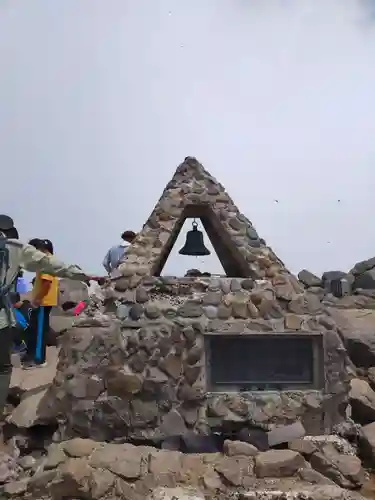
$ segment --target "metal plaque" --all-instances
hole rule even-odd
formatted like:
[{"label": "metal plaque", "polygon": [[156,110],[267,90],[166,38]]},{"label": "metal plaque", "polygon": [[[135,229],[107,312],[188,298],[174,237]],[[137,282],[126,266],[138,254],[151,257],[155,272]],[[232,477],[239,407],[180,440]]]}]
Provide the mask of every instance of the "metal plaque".
[{"label": "metal plaque", "polygon": [[206,337],[207,368],[209,384],[212,388],[231,387],[236,390],[278,390],[296,387],[312,386],[314,382],[314,337],[306,336],[302,337],[278,335],[210,335]]}]

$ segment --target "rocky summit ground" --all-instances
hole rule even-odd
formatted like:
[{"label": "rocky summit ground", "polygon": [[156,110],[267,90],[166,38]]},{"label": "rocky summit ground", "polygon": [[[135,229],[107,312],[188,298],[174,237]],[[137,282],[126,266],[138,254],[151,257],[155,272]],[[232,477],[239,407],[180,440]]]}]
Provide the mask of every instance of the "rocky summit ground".
[{"label": "rocky summit ground", "polygon": [[50,347],[48,351],[48,367],[30,371],[22,371],[16,360],[11,385],[11,395],[4,435],[6,441],[0,454],[0,479],[3,498],[46,500],[84,499],[89,500],[121,499],[130,500],[148,500],[258,499],[348,499],[359,500],[362,496],[356,492],[366,480],[366,473],[355,454],[356,450],[343,439],[336,436],[293,439],[281,449],[270,449],[260,452],[255,445],[242,441],[226,440],[220,451],[208,453],[183,453],[176,450],[160,449],[150,446],[138,446],[128,443],[108,443],[79,438],[61,442],[56,426],[40,420],[38,409],[45,394],[55,375],[58,361],[58,348]]}]

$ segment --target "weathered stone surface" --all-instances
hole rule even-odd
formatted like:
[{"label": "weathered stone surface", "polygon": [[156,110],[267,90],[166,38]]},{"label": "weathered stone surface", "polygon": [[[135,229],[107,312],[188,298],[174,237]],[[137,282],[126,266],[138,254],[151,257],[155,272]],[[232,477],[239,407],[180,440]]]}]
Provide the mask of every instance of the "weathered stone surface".
[{"label": "weathered stone surface", "polygon": [[268,432],[268,442],[270,447],[280,444],[289,442],[295,439],[305,436],[306,432],[304,427],[300,421],[297,421],[292,424],[283,426],[277,426]]},{"label": "weathered stone surface", "polygon": [[20,428],[29,428],[35,425],[42,423],[43,421],[40,416],[39,412],[39,408],[46,394],[48,389],[44,389],[34,393],[26,393],[22,399],[20,404],[16,407],[7,420],[8,420],[8,423],[12,424]]},{"label": "weathered stone surface", "polygon": [[375,268],[368,270],[359,275],[357,275],[355,279],[353,284],[353,288],[354,290],[358,289],[373,290],[375,289]]},{"label": "weathered stone surface", "polygon": [[372,467],[375,467],[375,421],[369,424],[362,427],[360,432],[360,436],[359,445],[360,443],[361,456],[363,456]]},{"label": "weathered stone surface", "polygon": [[21,479],[23,480],[16,481],[9,483],[4,486],[4,494],[6,498],[11,498],[20,497],[24,495],[27,489],[28,484],[28,480],[26,479]]},{"label": "weathered stone surface", "polygon": [[270,450],[268,451],[259,453],[255,458],[256,475],[261,478],[268,477],[285,477],[294,475],[297,470],[304,465],[304,459],[300,454],[292,450]]},{"label": "weathered stone surface", "polygon": [[229,456],[239,456],[237,455],[249,456],[251,457],[256,455],[259,451],[256,447],[250,444],[245,442],[237,441],[226,440],[224,443],[224,453]]},{"label": "weathered stone surface", "polygon": [[87,456],[91,455],[93,451],[97,448],[98,444],[95,442],[89,439],[75,438],[63,444],[62,448],[67,455],[71,457],[78,458]]},{"label": "weathered stone surface", "polygon": [[13,480],[17,479],[19,475],[20,469],[14,457],[0,450],[0,484],[6,483]]},{"label": "weathered stone surface", "polygon": [[313,454],[310,459],[310,463],[314,469],[331,479],[339,485],[345,488],[356,488],[363,484],[365,478],[360,459],[354,456],[340,454],[332,444],[326,444],[321,451]]},{"label": "weathered stone surface", "polygon": [[352,413],[354,420],[364,425],[375,421],[375,393],[370,386],[365,380],[357,379],[352,379],[349,386],[351,386],[349,396],[352,409]]},{"label": "weathered stone surface", "polygon": [[345,346],[351,359],[356,366],[365,368],[369,368],[375,365],[375,339],[374,335],[375,327],[375,311],[366,311],[359,309],[338,310],[331,307],[328,309],[331,316],[338,326],[345,343]]},{"label": "weathered stone surface", "polygon": [[309,271],[305,269],[304,269],[298,273],[298,279],[307,287],[313,287],[317,286],[318,287],[322,286],[322,280],[318,277]]},{"label": "weathered stone surface", "polygon": [[146,500],[206,500],[203,494],[196,489],[183,487],[169,488],[161,487],[163,488],[158,488],[147,496]]},{"label": "weathered stone surface", "polygon": [[292,450],[297,452],[304,456],[309,457],[318,449],[316,445],[313,441],[305,439],[296,439],[288,443],[288,447]]},{"label": "weathered stone surface", "polygon": [[219,462],[215,466],[215,470],[231,485],[237,487],[245,486],[249,486],[252,482],[254,476],[254,472],[253,463],[249,457],[222,457]]}]

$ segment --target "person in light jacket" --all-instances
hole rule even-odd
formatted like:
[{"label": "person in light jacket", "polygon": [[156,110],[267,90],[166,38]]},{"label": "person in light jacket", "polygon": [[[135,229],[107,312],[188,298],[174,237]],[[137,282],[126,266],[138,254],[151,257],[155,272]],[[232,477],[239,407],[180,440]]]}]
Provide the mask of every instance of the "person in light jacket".
[{"label": "person in light jacket", "polygon": [[132,231],[126,231],[122,233],[121,238],[123,241],[121,244],[111,247],[106,254],[103,261],[103,266],[109,275],[118,267],[129,246],[133,242],[137,235]]},{"label": "person in light jacket", "polygon": [[14,337],[14,327],[16,323],[12,309],[9,293],[21,269],[35,273],[46,273],[58,277],[68,278],[73,280],[86,281],[90,280],[101,281],[99,277],[87,275],[77,266],[65,264],[52,255],[43,252],[30,245],[18,241],[18,232],[14,225],[12,218],[6,215],[0,215],[0,415],[2,414],[8,393],[12,370],[11,353]]}]

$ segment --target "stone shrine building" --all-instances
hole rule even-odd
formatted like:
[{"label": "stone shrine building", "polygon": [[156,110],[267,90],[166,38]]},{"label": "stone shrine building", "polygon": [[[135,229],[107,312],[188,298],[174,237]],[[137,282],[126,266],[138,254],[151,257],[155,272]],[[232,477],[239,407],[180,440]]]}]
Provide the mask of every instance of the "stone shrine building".
[{"label": "stone shrine building", "polygon": [[[104,302],[93,304],[91,316],[84,317],[69,333],[62,349],[58,371],[52,391],[48,395],[46,407],[58,413],[63,438],[79,435],[99,439],[154,439],[183,434],[188,431],[206,434],[211,430],[227,426],[254,427],[270,430],[275,426],[301,421],[308,435],[329,433],[344,420],[348,388],[347,373],[347,356],[334,322],[327,313],[313,287],[306,290],[260,237],[250,220],[240,212],[221,184],[194,158],[188,157],[177,169],[146,223],[131,246],[119,268],[120,274],[105,291]],[[226,273],[226,277],[164,277],[161,273],[186,218],[200,219]]]}]

